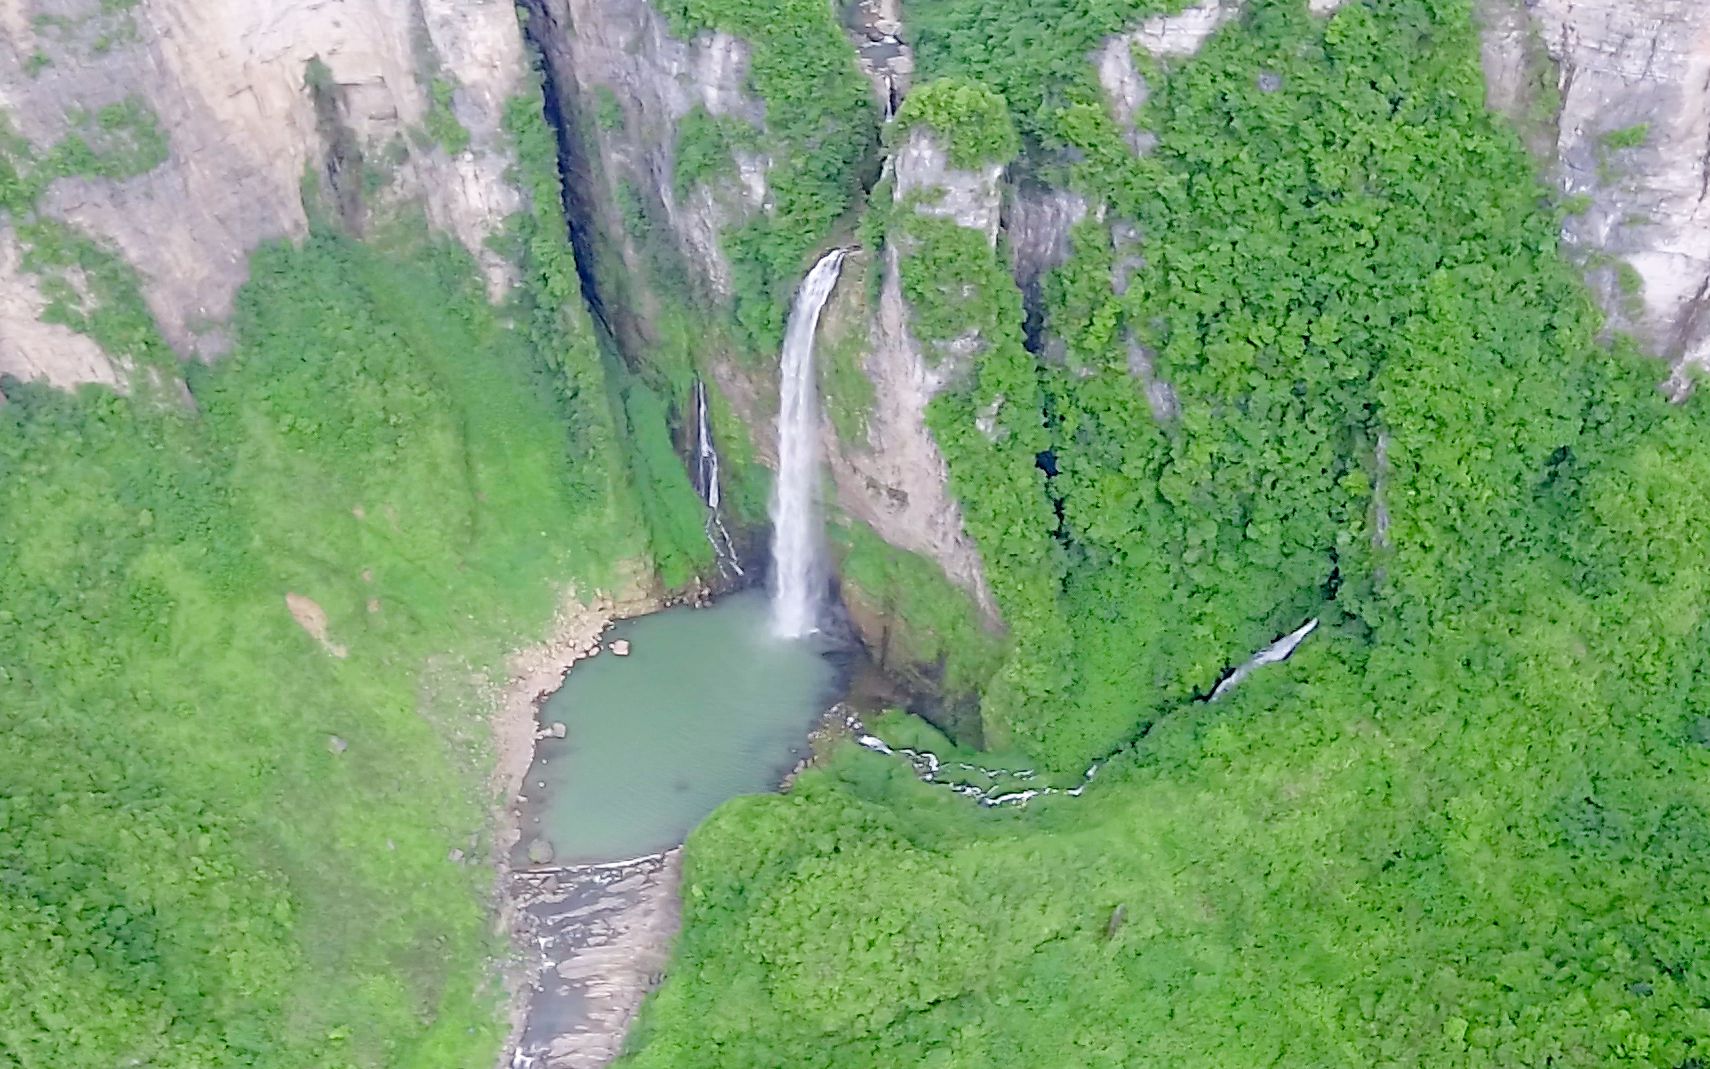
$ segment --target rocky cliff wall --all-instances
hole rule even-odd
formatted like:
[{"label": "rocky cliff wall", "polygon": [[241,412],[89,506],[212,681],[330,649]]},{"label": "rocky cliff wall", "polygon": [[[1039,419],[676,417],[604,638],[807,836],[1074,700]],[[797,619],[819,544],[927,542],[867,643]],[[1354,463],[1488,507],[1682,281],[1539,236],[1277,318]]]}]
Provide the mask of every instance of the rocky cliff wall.
[{"label": "rocky cliff wall", "polygon": [[645,269],[646,259],[635,232],[635,211],[657,209],[670,248],[688,264],[689,281],[716,301],[729,301],[733,292],[731,269],[721,235],[766,206],[768,159],[756,153],[737,152],[734,180],[712,181],[679,191],[677,150],[680,130],[692,112],[757,128],[764,122],[764,107],[748,88],[749,45],[728,34],[708,31],[684,40],[673,35],[664,17],[647,0],[530,0],[528,7],[537,21],[533,37],[549,67],[561,112],[573,118],[580,151],[567,160],[582,208],[583,224],[601,229],[607,248],[623,256],[631,273]]},{"label": "rocky cliff wall", "polygon": [[[832,322],[853,319],[866,329],[859,367],[873,386],[873,402],[865,420],[864,435],[827,442],[839,503],[852,515],[869,525],[891,544],[935,560],[950,579],[971,595],[990,621],[998,618],[976,545],[965,529],[961,508],[949,490],[947,464],[925,421],[930,400],[967,369],[937,353],[930,361],[910,327],[910,309],[902,290],[899,258],[905,252],[892,241],[880,253],[877,304],[857,317],[835,309]],[[996,244],[1003,196],[1001,167],[993,165],[976,171],[952,167],[945,151],[927,128],[915,127],[894,154],[894,207],[953,220],[957,225],[980,231],[992,245]]]},{"label": "rocky cliff wall", "polygon": [[1554,175],[1575,210],[1563,227],[1566,243],[1583,256],[1590,277],[1615,325],[1635,331],[1661,354],[1683,365],[1673,385],[1684,387],[1691,368],[1710,368],[1710,5],[1696,0],[1489,0],[1482,5],[1485,68],[1491,104],[1509,115],[1551,162]]},{"label": "rocky cliff wall", "polygon": [[[1710,5],[1700,0],[1478,0],[1488,103],[1509,118],[1548,169],[1573,211],[1564,225],[1564,241],[1580,258],[1615,327],[1633,331],[1661,355],[1682,366],[1672,383],[1677,392],[1688,384],[1693,368],[1710,367]],[[1242,0],[1203,0],[1174,15],[1153,17],[1108,40],[1090,57],[1113,115],[1137,153],[1150,150],[1150,134],[1135,123],[1149,90],[1133,59],[1136,48],[1162,59],[1192,55],[1219,28],[1242,14]],[[1320,16],[1335,12],[1342,0],[1310,0],[1308,7]]]},{"label": "rocky cliff wall", "polygon": [[[0,108],[28,154],[41,156],[107,106],[126,105],[151,114],[165,143],[165,158],[142,173],[118,177],[72,172],[52,182],[34,204],[43,216],[63,221],[120,255],[139,274],[142,293],[168,340],[185,356],[215,356],[228,344],[222,327],[256,244],[306,232],[303,177],[328,165],[327,139],[304,81],[311,58],[325,63],[340,117],[374,170],[366,191],[372,198],[421,201],[435,224],[458,237],[480,260],[495,290],[508,281],[506,265],[484,242],[521,201],[504,176],[510,160],[501,126],[504,102],[523,87],[527,68],[512,6],[502,0],[132,0],[0,0]],[[114,381],[118,373],[91,342],[39,322],[40,283],[19,267],[14,221],[1,216],[0,372],[55,382]],[[429,117],[442,129],[461,126],[467,144],[432,144]]]}]

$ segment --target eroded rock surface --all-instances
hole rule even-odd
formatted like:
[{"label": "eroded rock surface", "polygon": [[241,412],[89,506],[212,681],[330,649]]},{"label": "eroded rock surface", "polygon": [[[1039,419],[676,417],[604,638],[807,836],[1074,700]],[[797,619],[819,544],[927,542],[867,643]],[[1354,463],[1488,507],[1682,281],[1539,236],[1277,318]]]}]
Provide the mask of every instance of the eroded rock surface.
[{"label": "eroded rock surface", "polygon": [[[829,441],[827,450],[840,504],[891,544],[933,559],[953,582],[970,593],[989,619],[998,619],[977,548],[966,531],[960,506],[949,491],[947,464],[926,424],[926,407],[963,369],[960,362],[935,353],[930,361],[909,327],[909,308],[901,288],[899,249],[891,242],[874,268],[882,272],[876,307],[867,310],[862,369],[875,388],[864,441]],[[995,246],[1000,217],[1002,168],[994,165],[975,172],[951,167],[946,153],[926,128],[913,129],[894,157],[896,203],[980,231]],[[832,322],[849,317],[847,311],[827,309]],[[847,282],[840,297],[849,299]]]},{"label": "eroded rock surface", "polygon": [[[167,142],[168,159],[139,176],[65,176],[48,189],[38,207],[115,250],[140,273],[144,296],[170,342],[186,355],[215,355],[228,343],[222,326],[256,244],[307,230],[300,184],[324,162],[325,144],[304,79],[309,60],[320,57],[337,88],[343,120],[375,160],[394,142],[410,146],[388,177],[387,195],[422,201],[437,224],[458,237],[479,257],[495,290],[507,282],[506,267],[484,242],[521,200],[504,178],[509,159],[500,125],[504,101],[520,89],[527,69],[512,7],[501,0],[288,0],[155,0],[126,7],[94,0],[0,0],[0,104],[17,133],[40,153],[75,126],[79,115],[132,99],[153,113]],[[451,109],[470,136],[468,148],[456,156],[420,141],[435,79],[453,87]],[[8,359],[9,364],[51,380],[111,380],[83,346],[68,346],[68,355]],[[17,314],[21,298],[9,293],[8,319]]]},{"label": "eroded rock surface", "polygon": [[533,978],[526,1025],[510,1050],[508,1064],[515,1069],[591,1069],[611,1063],[622,1049],[625,1034],[644,997],[661,979],[680,920],[681,850],[608,865],[533,868],[510,875],[519,945],[529,948]]},{"label": "eroded rock surface", "polygon": [[[545,30],[537,34],[567,110],[577,108],[596,117],[584,130],[597,161],[587,160],[575,180],[592,193],[590,210],[615,204],[619,185],[626,182],[663,206],[672,238],[714,296],[727,300],[732,294],[731,270],[720,235],[765,207],[770,161],[756,153],[736,151],[736,180],[702,184],[680,195],[675,178],[678,131],[686,115],[700,107],[713,116],[757,127],[764,122],[764,106],[748,89],[750,46],[729,34],[706,31],[686,40],[673,35],[664,17],[647,0],[531,0]],[[627,258],[638,259],[621,217],[602,218],[603,228]]]},{"label": "eroded rock surface", "polygon": [[0,224],[0,373],[24,380],[42,381],[66,389],[81,383],[119,384],[121,378],[120,367],[92,340],[65,326],[42,319],[49,303],[41,291],[38,278],[22,268],[22,249],[10,228]]},{"label": "eroded rock surface", "polygon": [[1561,187],[1586,207],[1564,224],[1565,241],[1585,254],[1590,277],[1616,324],[1638,330],[1662,355],[1699,367],[1710,366],[1710,5],[1698,0],[1526,0],[1488,0],[1483,6],[1485,68],[1491,103],[1511,115],[1522,129],[1544,127]]}]

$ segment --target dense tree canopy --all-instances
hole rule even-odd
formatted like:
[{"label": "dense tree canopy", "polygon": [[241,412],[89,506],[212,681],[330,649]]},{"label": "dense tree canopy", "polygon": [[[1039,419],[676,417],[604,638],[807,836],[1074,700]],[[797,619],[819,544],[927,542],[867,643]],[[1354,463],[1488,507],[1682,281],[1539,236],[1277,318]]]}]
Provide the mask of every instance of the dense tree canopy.
[{"label": "dense tree canopy", "polygon": [[[1598,338],[1599,319],[1556,243],[1558,216],[1515,137],[1483,109],[1476,37],[1464,2],[1371,0],[1316,19],[1296,0],[1259,0],[1192,59],[1166,65],[1138,56],[1152,93],[1140,120],[1157,142],[1138,156],[1092,89],[1084,59],[1097,37],[1132,17],[1129,6],[1063,2],[1061,34],[1015,34],[1050,11],[945,0],[917,11],[924,73],[977,78],[1006,97],[1033,144],[1029,167],[1103,208],[1075,232],[1073,258],[1049,279],[1039,353],[1023,351],[1021,297],[981,235],[899,208],[886,225],[923,343],[981,339],[958,387],[936,401],[932,420],[1014,641],[984,698],[987,734],[1064,771],[1105,759],[1086,794],[1040,798],[1025,812],[985,812],[921,783],[892,759],[851,749],[783,797],[728,805],[691,839],[686,928],[671,978],[649,1008],[631,1064],[639,1066],[1438,1065],[1696,1065],[1710,1040],[1710,721],[1705,715],[1704,523],[1710,428],[1696,403],[1669,407],[1654,388],[1662,370]],[[1218,704],[1201,701],[1231,664],[1311,616],[1324,624],[1288,665],[1259,673]]]}]

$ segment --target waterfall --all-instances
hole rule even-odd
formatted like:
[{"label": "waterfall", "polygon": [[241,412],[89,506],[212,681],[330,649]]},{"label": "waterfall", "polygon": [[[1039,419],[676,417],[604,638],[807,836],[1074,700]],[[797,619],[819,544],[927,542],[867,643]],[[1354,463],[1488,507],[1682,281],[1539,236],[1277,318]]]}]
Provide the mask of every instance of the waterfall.
[{"label": "waterfall", "polygon": [[720,507],[719,458],[711,436],[705,382],[697,377],[695,382],[694,397],[697,421],[696,442],[697,460],[696,475],[705,503],[716,514]]},{"label": "waterfall", "polygon": [[695,486],[709,510],[706,526],[707,537],[714,550],[719,569],[728,577],[742,577],[744,573],[729,532],[722,520],[718,453],[712,437],[705,381],[697,377],[693,395],[696,417],[696,431],[693,475]]},{"label": "waterfall", "polygon": [[837,249],[825,255],[808,274],[797,294],[788,319],[781,363],[778,432],[778,472],[772,501],[774,629],[783,637],[799,637],[816,631],[824,579],[819,557],[821,531],[816,506],[820,421],[813,361],[814,338],[820,314],[838,278],[845,250]]}]

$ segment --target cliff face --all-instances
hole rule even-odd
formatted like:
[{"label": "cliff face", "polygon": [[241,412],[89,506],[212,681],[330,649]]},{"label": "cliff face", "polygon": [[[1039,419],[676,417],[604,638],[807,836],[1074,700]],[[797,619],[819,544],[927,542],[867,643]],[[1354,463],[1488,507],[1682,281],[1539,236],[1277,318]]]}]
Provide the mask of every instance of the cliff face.
[{"label": "cliff face", "polygon": [[1555,176],[1578,210],[1565,224],[1564,239],[1584,255],[1589,274],[1615,324],[1636,331],[1661,354],[1684,365],[1673,385],[1684,387],[1687,367],[1710,367],[1710,6],[1695,0],[1526,0],[1491,0],[1483,5],[1485,65],[1490,103],[1513,117],[1533,147],[1552,160]]},{"label": "cliff face", "polygon": [[[613,316],[613,332],[647,354],[650,313],[667,295],[657,291],[659,252],[645,243],[662,240],[690,289],[714,310],[732,298],[731,267],[724,240],[736,226],[770,209],[769,158],[737,146],[730,152],[735,167],[695,183],[680,182],[684,124],[710,119],[758,129],[766,122],[765,105],[748,89],[749,47],[729,34],[708,31],[680,40],[646,0],[541,0],[534,33],[552,69],[561,107],[574,117],[581,152],[572,151],[568,169],[585,225],[599,229],[605,252],[622,258],[624,270],[607,288],[622,288],[628,309]],[[948,489],[946,466],[924,422],[925,406],[945,382],[927,368],[908,330],[909,312],[899,287],[894,250],[847,273],[824,315],[820,348],[850,350],[872,389],[859,431],[825,425],[837,506],[895,546],[929,557],[995,619],[978,556]],[[940,147],[913,137],[894,154],[895,199],[930,193],[922,210],[949,216],[996,239],[1000,218],[1000,168],[975,173],[952,169]],[[741,355],[708,343],[696,357],[750,432],[755,454],[770,463],[774,448],[775,386],[770,373],[775,353]],[[876,3],[857,9],[849,33],[878,96],[905,89],[912,61],[899,41],[895,4]],[[656,233],[637,234],[636,206],[656,208]],[[881,272],[872,307],[862,275]]]},{"label": "cliff face", "polygon": [[[872,403],[865,415],[864,434],[833,436],[827,447],[840,505],[892,544],[936,561],[949,579],[969,593],[989,620],[998,618],[977,549],[965,528],[960,506],[949,491],[947,464],[925,422],[928,403],[964,370],[954,359],[928,359],[910,327],[910,310],[901,287],[898,246],[888,243],[876,267],[880,272],[876,306],[866,307],[866,294],[846,285],[825,334],[834,347],[840,331],[861,330],[860,371],[872,384]],[[959,225],[981,231],[995,246],[1001,202],[1001,167],[972,171],[951,167],[944,149],[923,129],[915,129],[893,155],[895,206],[919,201],[912,210],[951,219]]]},{"label": "cliff face", "polygon": [[[224,326],[250,250],[263,241],[305,233],[304,176],[332,189],[336,209],[356,204],[354,223],[399,202],[416,202],[479,258],[496,295],[511,270],[486,242],[522,199],[505,177],[511,159],[500,124],[505,101],[524,88],[529,65],[513,7],[500,0],[134,0],[0,0],[0,160],[46,160],[77,138],[99,144],[110,109],[147,117],[130,135],[158,132],[159,156],[133,151],[133,166],[65,166],[32,197],[28,212],[70,226],[134,267],[143,298],[180,355],[210,358],[228,345]],[[642,361],[655,346],[659,308],[689,306],[694,367],[719,386],[764,459],[772,447],[770,353],[742,353],[713,327],[739,287],[729,250],[733,230],[774,210],[776,161],[766,155],[767,106],[753,89],[751,44],[720,31],[680,37],[649,0],[527,0],[532,24],[567,122],[569,194],[584,235],[601,239],[586,269],[614,281],[612,329]],[[1580,209],[1565,225],[1617,325],[1633,329],[1684,367],[1710,363],[1710,7],[1694,0],[1480,0],[1489,101],[1509,115]],[[873,285],[846,279],[826,316],[827,346],[847,348],[871,398],[857,420],[827,427],[839,506],[893,544],[928,556],[991,613],[979,557],[964,530],[923,412],[948,372],[913,339],[894,248],[865,261]],[[1029,309],[1030,344],[1045,361],[1057,356],[1041,307],[1042,275],[1068,255],[1071,227],[1090,216],[1110,228],[1119,255],[1112,283],[1120,292],[1145,237],[1069,190],[1005,186],[1000,169],[954,169],[930,138],[914,136],[892,150],[893,203],[945,216],[1006,244]],[[25,218],[0,211],[0,373],[57,383],[124,382],[125,368],[92,339],[52,319],[53,294],[79,278],[47,278],[31,257]],[[1169,62],[1192,53],[1245,8],[1241,0],[1205,0],[1112,37],[1086,57],[1134,151],[1148,151],[1150,135],[1136,122],[1148,91],[1136,52]],[[887,114],[909,88],[915,69],[903,8],[893,0],[862,0],[842,8],[849,47]],[[697,133],[722,138],[726,162],[686,181],[682,147]],[[1154,381],[1148,353],[1133,347],[1130,362],[1162,420],[1174,411],[1168,384]],[[1337,0],[1310,0],[1313,12],[1329,15]]]},{"label": "cliff face", "polygon": [[730,264],[721,239],[726,231],[766,206],[769,160],[753,152],[736,152],[737,180],[698,185],[679,194],[677,148],[681,126],[697,108],[709,117],[757,127],[764,121],[764,106],[748,91],[749,47],[731,35],[709,31],[686,41],[673,36],[663,16],[644,0],[532,0],[533,37],[548,64],[562,113],[577,118],[573,135],[583,141],[567,161],[586,225],[599,227],[610,248],[623,256],[630,269],[640,269],[644,258],[634,223],[621,206],[624,199],[639,199],[660,208],[673,249],[690,265],[694,283],[702,285],[715,300],[728,301],[733,293]]},{"label": "cliff face", "polygon": [[[154,0],[127,4],[87,0],[0,0],[0,108],[19,139],[10,155],[44,158],[70,134],[91,140],[121,108],[164,139],[162,158],[137,174],[69,173],[50,182],[34,209],[109,247],[137,271],[143,295],[167,338],[185,356],[211,357],[227,344],[222,327],[252,248],[269,239],[304,234],[303,177],[351,162],[330,160],[326,108],[320,116],[305,80],[311,60],[318,57],[330,75],[325,97],[373,172],[362,193],[372,201],[415,200],[479,257],[494,288],[506,283],[506,267],[483,243],[521,200],[503,177],[509,161],[500,126],[504,101],[521,89],[527,69],[512,7],[500,0],[302,0],[270,5],[238,0]],[[55,382],[114,381],[116,370],[93,342],[39,321],[41,281],[20,268],[15,228],[0,220],[0,338],[0,372]],[[462,128],[464,144],[433,144],[428,127]]]}]

